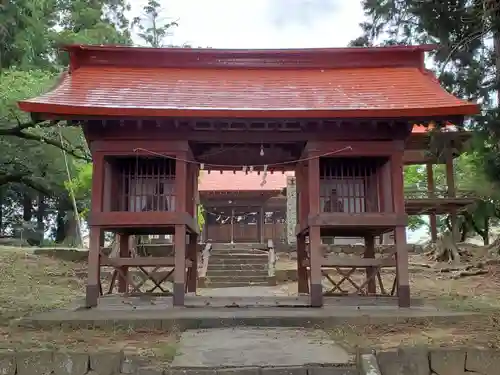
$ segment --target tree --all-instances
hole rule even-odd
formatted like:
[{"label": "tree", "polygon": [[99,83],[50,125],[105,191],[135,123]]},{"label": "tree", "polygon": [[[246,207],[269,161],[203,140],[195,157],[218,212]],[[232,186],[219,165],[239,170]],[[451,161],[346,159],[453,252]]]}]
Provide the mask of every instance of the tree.
[{"label": "tree", "polygon": [[500,62],[500,2],[496,0],[454,0],[432,1],[408,0],[364,0],[363,5],[368,21],[362,24],[363,35],[350,44],[363,46],[371,45],[435,43],[439,45],[438,50],[432,54],[433,68],[442,84],[448,91],[464,99],[475,100],[482,104],[483,112],[464,125],[475,132],[474,153],[465,156],[457,164],[457,180],[461,179],[462,186],[469,185],[482,200],[464,215],[464,226],[480,234],[487,244],[490,221],[498,219],[498,205],[497,186],[500,181],[500,123],[498,113]]},{"label": "tree", "polygon": [[[65,241],[75,230],[73,209],[65,182],[79,170],[81,164],[91,159],[81,131],[78,127],[70,127],[63,121],[37,123],[17,109],[17,101],[37,95],[48,90],[67,61],[67,57],[58,54],[58,46],[62,43],[92,43],[131,44],[129,24],[123,12],[129,8],[125,0],[42,0],[38,1],[18,0],[5,0],[0,7],[0,146],[3,152],[0,156],[0,235],[13,231],[13,224],[20,221],[28,222],[35,221],[38,232],[45,233],[45,223],[55,221],[55,237],[58,242]],[[67,153],[68,170],[65,165],[62,150]]]},{"label": "tree", "polygon": [[138,29],[138,36],[148,45],[154,48],[160,48],[164,46],[163,43],[166,37],[170,35],[170,29],[179,25],[176,21],[167,21],[162,17],[160,15],[163,10],[158,2],[154,0],[149,0],[147,4],[143,8],[143,12],[142,16],[134,18],[132,25]]}]

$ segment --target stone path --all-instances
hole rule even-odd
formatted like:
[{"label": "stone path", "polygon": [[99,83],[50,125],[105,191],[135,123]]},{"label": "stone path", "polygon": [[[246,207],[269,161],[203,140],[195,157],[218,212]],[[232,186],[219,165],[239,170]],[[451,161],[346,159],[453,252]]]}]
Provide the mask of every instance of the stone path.
[{"label": "stone path", "polygon": [[202,296],[213,297],[259,297],[282,296],[289,296],[290,294],[286,287],[274,286],[253,286],[251,287],[231,287],[211,289],[210,288],[204,289],[199,289],[198,294]]},{"label": "stone path", "polygon": [[288,328],[249,328],[237,327],[230,328],[199,330],[188,330],[182,334],[180,342],[179,353],[172,363],[172,367],[214,367],[223,366],[232,367],[255,366],[300,366],[308,364],[349,364],[353,359],[343,348],[336,344],[321,330],[292,329]]}]

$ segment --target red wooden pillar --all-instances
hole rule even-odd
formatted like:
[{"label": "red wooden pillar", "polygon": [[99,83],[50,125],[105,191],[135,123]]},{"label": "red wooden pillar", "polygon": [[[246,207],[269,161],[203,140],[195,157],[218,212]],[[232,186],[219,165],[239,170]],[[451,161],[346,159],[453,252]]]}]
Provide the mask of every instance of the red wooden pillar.
[{"label": "red wooden pillar", "polygon": [[[307,258],[306,241],[306,236],[300,233],[297,237],[297,262],[298,284],[298,293],[309,293],[309,284],[307,267],[304,266],[304,262]],[[304,169],[302,163],[299,163],[296,168],[296,186],[298,199],[297,202],[297,222],[299,229],[306,219],[302,218],[302,213],[304,209],[304,199],[308,200],[307,189],[307,177],[304,176]]]},{"label": "red wooden pillar", "polygon": [[[429,198],[435,198],[435,186],[434,181],[433,166],[431,162],[426,164],[427,180],[427,187]],[[430,231],[432,243],[437,241],[437,218],[435,213],[431,213],[429,216]]]},{"label": "red wooden pillar", "polygon": [[[174,306],[183,306],[185,297],[186,269],[186,225],[175,225],[174,244],[174,252],[175,262],[173,296],[173,302]],[[186,198],[187,176],[186,153],[180,153],[176,156],[180,159],[176,159],[175,186],[175,211],[178,213],[186,213]]]},{"label": "red wooden pillar", "polygon": [[[120,258],[126,258],[130,257],[130,235],[120,234],[119,237],[119,248]],[[121,269],[123,276],[121,274],[118,279],[118,293],[128,293],[128,271],[129,267],[124,265]]]},{"label": "red wooden pillar", "polygon": [[[189,236],[189,243],[187,247],[188,258],[192,261],[192,267],[188,273],[187,288],[188,292],[196,292],[197,284],[198,259],[197,248],[197,234],[192,232]],[[194,218],[196,218],[196,213],[197,206],[196,202],[197,178],[198,170],[195,164],[191,163],[187,165],[188,184],[187,189],[187,212]]]},{"label": "red wooden pillar", "polygon": [[[380,204],[383,212],[394,212],[393,206],[393,202],[391,165],[390,161],[382,166],[379,173],[380,200]],[[389,241],[392,231],[391,232],[382,234],[381,237],[381,241],[384,245],[391,242]]]},{"label": "red wooden pillar", "polygon": [[[100,227],[92,225],[92,217],[90,221],[89,242],[88,267],[88,276],[86,290],[86,306],[88,308],[97,306],[98,300],[100,293],[100,250],[103,237],[103,232]],[[93,174],[91,196],[91,215],[94,213],[102,212],[103,208],[104,188],[104,155],[99,152],[94,152],[93,157]]]},{"label": "red wooden pillar", "polygon": [[[406,227],[395,227],[395,242],[397,263],[396,263],[398,303],[399,307],[410,307],[410,302],[409,272],[408,270],[408,250],[406,240]],[[397,214],[405,214],[404,188],[403,171],[403,152],[400,151],[392,155],[390,162],[391,164],[393,202],[394,212]]]},{"label": "red wooden pillar", "polygon": [[[373,259],[375,258],[375,238],[372,234],[364,237],[365,245],[364,258],[368,258]],[[366,267],[366,276],[369,281],[368,281],[367,285],[367,289],[369,294],[376,294],[376,281],[374,273],[375,273],[375,267]]]},{"label": "red wooden pillar", "polygon": [[197,242],[197,236],[194,232],[189,235],[189,241],[188,248],[189,258],[192,262],[192,266],[189,273],[189,277],[187,281],[187,288],[188,292],[196,293],[197,286],[198,272],[198,265]]},{"label": "red wooden pillar", "polygon": [[[323,307],[322,277],[321,271],[322,259],[321,246],[320,227],[318,226],[309,226],[309,233],[310,259],[310,302],[312,307]],[[309,207],[309,216],[319,215],[320,211],[320,179],[319,158],[314,158],[308,161],[309,166],[308,171],[308,185]]]}]

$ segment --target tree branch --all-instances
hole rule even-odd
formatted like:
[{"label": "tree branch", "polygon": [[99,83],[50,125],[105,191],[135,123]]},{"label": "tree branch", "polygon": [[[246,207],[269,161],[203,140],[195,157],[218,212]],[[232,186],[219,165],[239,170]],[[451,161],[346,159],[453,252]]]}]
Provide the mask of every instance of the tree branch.
[{"label": "tree branch", "polygon": [[13,174],[0,174],[0,186],[2,186],[11,183],[21,183],[27,186],[48,196],[52,196],[53,192],[42,182],[37,181],[37,178],[32,177],[29,173],[15,173]]},{"label": "tree branch", "polygon": [[[53,146],[65,151],[72,156],[78,159],[83,160],[90,162],[91,158],[83,149],[79,148],[68,149],[60,142],[40,135],[29,132],[23,131],[32,128],[39,125],[31,121],[25,123],[21,123],[18,119],[18,124],[15,126],[7,128],[0,128],[0,136],[11,136],[43,143]],[[60,120],[55,121],[47,122],[41,124],[42,128],[43,127],[57,126],[60,122]]]}]

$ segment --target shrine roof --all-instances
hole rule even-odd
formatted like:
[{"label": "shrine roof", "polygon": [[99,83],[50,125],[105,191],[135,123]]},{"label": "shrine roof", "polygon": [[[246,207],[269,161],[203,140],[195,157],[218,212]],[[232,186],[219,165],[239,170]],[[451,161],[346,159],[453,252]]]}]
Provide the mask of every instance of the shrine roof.
[{"label": "shrine roof", "polygon": [[218,171],[214,171],[210,173],[202,171],[200,175],[198,190],[201,192],[226,191],[274,191],[279,192],[287,186],[287,176],[294,176],[294,172],[287,172],[283,173],[279,172],[272,173],[268,173],[265,179],[266,183],[262,186],[263,175],[256,172],[250,172],[246,173],[242,171],[226,171],[221,173]]},{"label": "shrine roof", "polygon": [[331,117],[342,118],[357,117],[393,117],[473,115],[479,111],[476,104],[461,100],[446,92],[423,64],[425,52],[432,50],[435,46],[400,46],[369,48],[351,48],[284,50],[232,50],[175,48],[159,49],[130,47],[73,45],[64,48],[69,52],[71,64],[68,72],[62,75],[57,85],[50,91],[38,97],[19,102],[20,109],[28,112],[67,116],[81,115],[154,117],[167,116],[208,117],[292,117],[296,118]]}]

